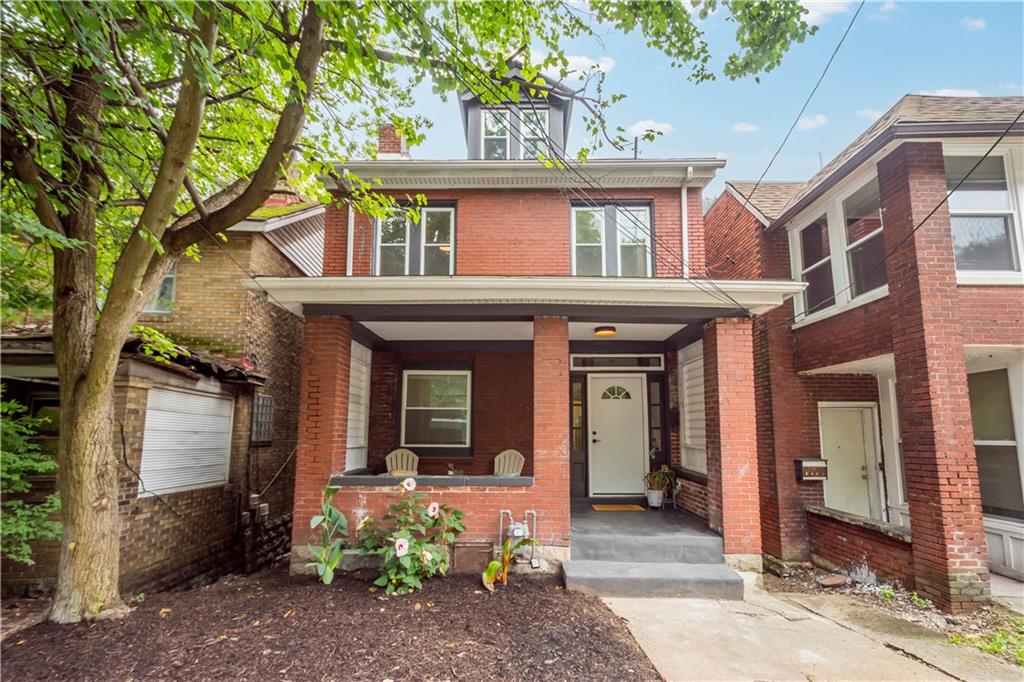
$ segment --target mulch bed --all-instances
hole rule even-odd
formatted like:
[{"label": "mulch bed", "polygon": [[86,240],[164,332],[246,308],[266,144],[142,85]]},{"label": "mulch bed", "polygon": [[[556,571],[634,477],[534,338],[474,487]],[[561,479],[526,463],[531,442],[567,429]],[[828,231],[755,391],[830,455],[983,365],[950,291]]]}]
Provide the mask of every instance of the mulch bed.
[{"label": "mulch bed", "polygon": [[249,577],[230,576],[202,589],[149,595],[126,620],[62,626],[45,622],[10,638],[2,644],[3,674],[8,679],[145,680],[157,679],[346,680],[661,680],[622,622],[596,598],[564,590],[556,578],[517,577],[493,596],[480,589],[478,577],[456,576],[429,581],[421,592],[391,599],[368,589],[371,576],[339,576],[331,586],[323,586],[307,577],[291,577],[282,566]]}]

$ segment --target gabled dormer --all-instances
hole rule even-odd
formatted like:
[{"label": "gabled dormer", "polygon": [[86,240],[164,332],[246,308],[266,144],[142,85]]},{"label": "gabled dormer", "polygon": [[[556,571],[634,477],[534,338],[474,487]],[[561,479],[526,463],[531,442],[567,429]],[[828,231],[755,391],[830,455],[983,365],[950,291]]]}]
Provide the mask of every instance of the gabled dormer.
[{"label": "gabled dormer", "polygon": [[[530,98],[524,93],[519,102],[499,104],[484,104],[478,96],[468,91],[459,96],[468,160],[505,160],[536,159],[538,151],[545,156],[560,157],[564,155],[570,127],[572,104],[571,92],[559,85],[553,85],[546,96]],[[512,69],[507,77],[518,78],[518,69]]]}]

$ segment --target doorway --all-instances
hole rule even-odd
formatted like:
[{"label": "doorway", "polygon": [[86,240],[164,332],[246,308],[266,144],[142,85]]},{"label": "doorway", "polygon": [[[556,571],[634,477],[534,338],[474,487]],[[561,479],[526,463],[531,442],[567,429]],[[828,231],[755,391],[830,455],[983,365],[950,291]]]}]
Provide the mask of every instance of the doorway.
[{"label": "doorway", "polygon": [[876,406],[872,403],[819,403],[819,427],[822,457],[828,461],[828,474],[824,486],[824,500],[827,507],[869,518],[881,519],[880,501],[878,493],[879,486],[874,479],[878,474],[878,435]]},{"label": "doorway", "polygon": [[594,496],[611,496],[642,495],[644,491],[643,475],[648,471],[647,380],[645,374],[602,374],[594,373],[587,376],[588,393],[587,398],[587,430],[589,473],[589,495]]}]

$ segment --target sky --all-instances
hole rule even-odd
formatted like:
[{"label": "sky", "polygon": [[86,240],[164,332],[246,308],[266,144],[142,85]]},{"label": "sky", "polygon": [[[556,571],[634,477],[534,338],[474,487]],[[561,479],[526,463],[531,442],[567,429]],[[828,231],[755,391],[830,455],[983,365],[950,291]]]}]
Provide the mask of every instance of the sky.
[{"label": "sky", "polygon": [[[868,0],[788,143],[765,177],[769,180],[805,180],[839,152],[905,93],[999,96],[1024,94],[1024,1],[992,2],[885,2]],[[834,1],[806,2],[808,22],[819,26],[818,33],[790,49],[780,66],[757,81],[751,77],[734,82],[721,74],[720,65],[734,45],[735,28],[720,11],[702,23],[720,74],[716,81],[696,84],[687,80],[688,70],[673,68],[657,49],[646,47],[639,34],[625,35],[608,29],[601,39],[569,42],[564,48],[573,63],[598,63],[606,73],[605,91],[626,94],[626,99],[612,106],[609,118],[611,126],[655,128],[665,132],[653,142],[640,142],[641,158],[721,156],[728,162],[705,193],[716,197],[726,180],[756,180],[783,139],[854,14],[858,2]],[[412,150],[413,158],[434,159],[461,157],[465,144],[456,100],[443,101],[425,85],[417,90],[417,112],[434,122],[425,142]],[[585,140],[578,112],[570,136],[570,150],[574,153]],[[632,156],[605,147],[598,156]]]}]

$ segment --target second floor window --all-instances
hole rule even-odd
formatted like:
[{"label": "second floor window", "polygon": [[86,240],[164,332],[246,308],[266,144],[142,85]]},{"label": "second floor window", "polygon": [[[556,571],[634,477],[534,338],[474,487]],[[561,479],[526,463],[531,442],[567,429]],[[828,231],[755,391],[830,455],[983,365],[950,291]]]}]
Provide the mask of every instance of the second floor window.
[{"label": "second floor window", "polygon": [[649,206],[609,206],[573,207],[571,224],[572,273],[579,276],[651,277],[652,271],[651,210]]},{"label": "second floor window", "polygon": [[375,273],[381,276],[427,275],[454,275],[454,255],[455,209],[446,207],[427,207],[419,210],[419,222],[410,220],[405,213],[378,220],[376,238],[377,246]]},{"label": "second floor window", "polygon": [[[991,156],[984,159],[948,200],[956,266],[959,271],[1020,271],[1013,213],[1004,160],[1002,156]],[[945,161],[947,186],[950,191],[968,174],[977,162],[977,157],[961,156],[946,156]]]},{"label": "second floor window", "polygon": [[163,279],[154,298],[143,308],[143,313],[158,314],[165,314],[173,312],[176,283],[176,265]]},{"label": "second floor window", "polygon": [[547,140],[549,128],[549,113],[547,109],[537,109],[525,108],[522,117],[523,124],[522,137],[522,159],[536,159],[540,156],[544,157],[549,154]]},{"label": "second floor window", "polygon": [[843,201],[842,207],[844,216],[847,248],[847,265],[853,297],[880,287],[887,283],[887,274],[884,260],[885,250],[882,232],[882,226],[878,180],[874,178]]},{"label": "second floor window", "polygon": [[827,217],[823,215],[799,232],[799,246],[802,265],[801,280],[808,283],[804,296],[804,307],[807,315],[835,304],[831,259],[829,233]]},{"label": "second floor window", "polygon": [[484,109],[483,114],[483,158],[487,160],[504,160],[510,158],[510,130],[509,111],[502,109]]}]

